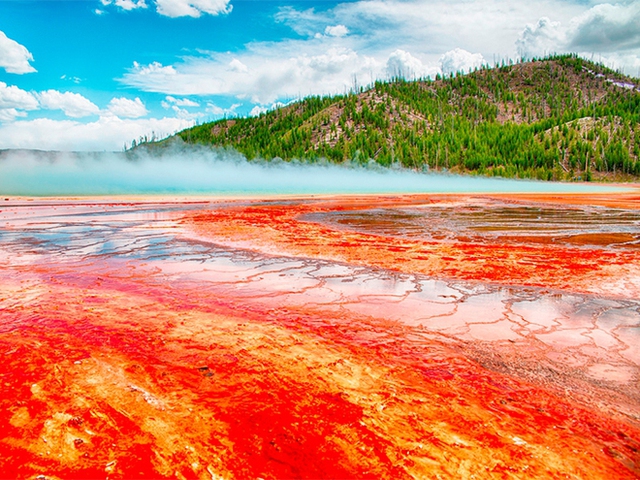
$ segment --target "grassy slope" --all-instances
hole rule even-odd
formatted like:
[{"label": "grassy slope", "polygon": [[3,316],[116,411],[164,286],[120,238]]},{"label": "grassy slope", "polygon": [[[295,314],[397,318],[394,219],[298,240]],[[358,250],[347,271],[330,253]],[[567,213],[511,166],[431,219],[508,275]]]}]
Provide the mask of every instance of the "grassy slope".
[{"label": "grassy slope", "polygon": [[640,91],[621,84],[633,84],[634,80],[575,56],[555,56],[547,59],[481,70],[465,75],[431,81],[403,81],[379,82],[366,91],[333,97],[311,97],[253,118],[226,119],[193,127],[177,134],[187,143],[233,147],[249,158],[274,158],[311,160],[325,158],[333,162],[376,162],[386,166],[397,164],[420,170],[431,169],[512,177],[564,180],[586,179],[633,180],[640,176]]}]

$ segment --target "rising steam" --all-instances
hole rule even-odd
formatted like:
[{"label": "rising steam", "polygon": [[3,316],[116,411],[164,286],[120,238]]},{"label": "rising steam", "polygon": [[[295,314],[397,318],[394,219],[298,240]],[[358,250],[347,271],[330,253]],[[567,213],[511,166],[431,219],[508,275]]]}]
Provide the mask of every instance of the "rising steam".
[{"label": "rising steam", "polygon": [[596,186],[522,181],[421,173],[400,169],[383,169],[378,166],[335,165],[324,162],[309,164],[281,162],[249,161],[236,152],[225,150],[203,150],[184,149],[168,151],[162,154],[90,153],[76,153],[21,151],[17,150],[0,152],[0,194],[26,196],[113,195],[167,194],[172,195],[319,194],[478,192],[562,192],[594,191]]}]

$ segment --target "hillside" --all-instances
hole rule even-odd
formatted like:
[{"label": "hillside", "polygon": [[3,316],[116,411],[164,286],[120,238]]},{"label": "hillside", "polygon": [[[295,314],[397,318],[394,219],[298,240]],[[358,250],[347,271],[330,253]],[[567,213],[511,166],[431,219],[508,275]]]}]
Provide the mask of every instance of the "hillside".
[{"label": "hillside", "polygon": [[195,126],[177,134],[186,143],[233,147],[251,159],[257,158],[312,161],[325,158],[332,162],[376,162],[385,166],[396,164],[419,170],[433,169],[464,173],[550,180],[633,180],[640,176],[640,89],[638,81],[573,55],[564,55],[528,62],[481,69],[469,74],[434,80],[378,82],[368,90],[330,97],[311,97],[256,117],[227,119]]}]

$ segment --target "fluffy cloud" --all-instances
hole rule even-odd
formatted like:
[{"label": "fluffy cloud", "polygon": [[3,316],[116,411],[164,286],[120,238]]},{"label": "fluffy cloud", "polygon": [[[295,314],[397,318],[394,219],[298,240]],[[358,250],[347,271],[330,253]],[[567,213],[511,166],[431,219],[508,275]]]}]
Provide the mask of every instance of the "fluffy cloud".
[{"label": "fluffy cloud", "polygon": [[[128,11],[140,8],[147,8],[147,4],[146,4],[145,0],[100,0],[102,5],[107,6],[113,4],[122,9]],[[104,12],[97,10],[102,13],[98,13],[101,14]]]},{"label": "fluffy cloud", "polygon": [[535,25],[527,25],[520,35],[516,42],[517,52],[520,57],[526,59],[544,56],[558,51],[558,49],[563,49],[566,40],[566,36],[561,26],[560,22],[552,22],[548,17],[541,17]]},{"label": "fluffy cloud", "polygon": [[74,118],[81,118],[99,113],[99,108],[85,97],[79,94],[70,92],[62,92],[55,90],[48,90],[37,94],[42,109],[61,110],[68,116]]},{"label": "fluffy cloud", "polygon": [[232,116],[236,116],[236,109],[242,105],[240,104],[234,104],[227,108],[223,108],[216,105],[212,103],[208,103],[206,111],[211,114],[216,118],[227,117]]},{"label": "fluffy cloud", "polygon": [[22,110],[34,110],[39,108],[39,104],[37,98],[31,93],[14,86],[10,86],[0,81],[0,109],[11,108],[16,108]]},{"label": "fluffy cloud", "polygon": [[343,37],[347,35],[349,33],[347,28],[343,25],[339,24],[340,25],[331,26],[327,26],[325,29],[325,35],[331,36],[334,37]]},{"label": "fluffy cloud", "polygon": [[268,106],[264,105],[256,105],[250,110],[249,116],[258,116],[261,114],[286,106],[286,104],[280,102],[276,102]]},{"label": "fluffy cloud", "polygon": [[359,43],[350,45],[355,51],[365,50],[370,54],[373,49],[388,51],[399,49],[409,51],[429,61],[435,61],[444,52],[458,47],[487,54],[509,55],[513,53],[514,43],[525,24],[537,21],[543,11],[552,13],[557,21],[566,22],[584,11],[584,7],[574,2],[564,2],[556,0],[542,0],[535,2],[514,2],[510,0],[486,0],[481,2],[438,0],[361,0],[352,2],[344,2],[327,11],[317,11],[313,9],[299,10],[290,7],[281,9],[275,18],[290,27],[299,34],[312,36],[317,32],[322,32],[327,25],[344,25],[350,34],[347,38],[354,42],[357,37]]},{"label": "fluffy cloud", "polygon": [[192,112],[184,108],[180,108],[178,105],[173,105],[169,107],[172,110],[175,116],[180,119],[186,119],[191,120],[203,117],[205,115],[201,112]]},{"label": "fluffy cloud", "polygon": [[226,54],[217,54],[210,57],[190,58],[174,66],[163,66],[157,63],[145,66],[136,63],[122,79],[125,84],[147,91],[176,95],[232,95],[242,98],[248,97],[255,103],[268,104],[284,98],[290,99],[311,94],[341,93],[359,85],[365,85],[374,81],[382,70],[382,63],[371,57],[359,54],[350,49],[337,47],[325,48],[321,45],[312,52],[295,54],[297,43],[288,44],[282,43],[275,49],[259,45],[253,50],[245,53],[238,62],[246,65],[246,69],[228,67],[232,61]]},{"label": "fluffy cloud", "polygon": [[255,105],[251,110],[248,115],[252,117],[258,116],[261,114],[269,112],[269,108],[264,106],[259,105]]},{"label": "fluffy cloud", "polygon": [[38,93],[25,91],[15,86],[10,86],[0,81],[0,122],[6,123],[12,121],[18,117],[25,117],[27,112],[41,109],[56,110],[62,110],[68,117],[79,118],[102,113],[108,115],[126,118],[137,118],[147,115],[148,111],[142,101],[138,97],[133,100],[121,97],[112,99],[105,110],[101,112],[98,106],[80,94],[69,92],[62,92],[55,90],[49,90]]},{"label": "fluffy cloud", "polygon": [[535,56],[542,56],[553,53],[578,53],[588,57],[594,53],[603,54],[605,63],[610,63],[614,66],[625,67],[635,75],[637,66],[640,61],[640,3],[633,3],[626,5],[614,5],[606,3],[597,5],[563,23],[559,21],[553,21],[546,17],[541,17],[535,25],[528,24],[521,33],[516,42],[518,54],[525,59]]},{"label": "fluffy cloud", "polygon": [[138,63],[134,61],[133,65],[140,75],[165,75],[167,76],[174,75],[178,72],[171,66],[164,66],[158,62],[153,62],[147,66],[143,66]]},{"label": "fluffy cloud", "polygon": [[145,85],[145,90],[150,91],[168,93],[178,93],[180,92],[163,90],[163,87],[168,84],[172,84],[176,83],[179,74],[173,66],[164,66],[158,62],[153,62],[148,65],[142,65],[137,62],[134,62],[131,71],[140,85]]},{"label": "fluffy cloud", "polygon": [[635,2],[629,5],[616,5],[606,4],[596,5],[586,12],[572,20],[568,30],[568,47],[581,51],[592,51],[607,52],[640,48],[640,3]]},{"label": "fluffy cloud", "polygon": [[229,67],[231,71],[237,72],[244,73],[248,72],[248,68],[246,65],[236,58],[235,58],[230,62],[229,63]]},{"label": "fluffy cloud", "polygon": [[172,110],[177,118],[191,120],[204,117],[206,115],[202,112],[194,112],[187,109],[190,108],[199,107],[200,104],[189,99],[185,98],[179,99],[172,96],[166,96],[164,100],[161,102],[161,106],[168,110]]},{"label": "fluffy cloud", "polygon": [[0,81],[0,123],[10,122],[19,117],[23,117],[27,115],[26,111],[35,110],[39,109],[39,103],[37,99],[32,93],[22,90],[15,86],[10,86]]},{"label": "fluffy cloud", "polygon": [[33,60],[33,56],[26,47],[7,37],[4,32],[0,31],[0,68],[4,68],[8,73],[21,74],[36,72],[35,68],[32,67],[29,62]]},{"label": "fluffy cloud", "polygon": [[93,122],[83,123],[72,120],[57,121],[43,118],[29,121],[18,121],[0,126],[0,148],[30,148],[50,150],[74,151],[115,151],[122,150],[125,140],[128,144],[134,139],[155,133],[157,137],[163,137],[193,125],[192,121],[178,118],[144,119],[124,119],[114,116],[104,116]]},{"label": "fluffy cloud", "polygon": [[482,66],[485,62],[483,56],[478,53],[474,54],[459,48],[454,48],[456,49],[447,52],[440,57],[441,69],[444,75],[454,74],[458,72],[466,72]]},{"label": "fluffy cloud", "polygon": [[162,15],[170,17],[180,17],[184,16],[195,17],[200,17],[203,13],[213,15],[226,14],[231,12],[232,8],[230,4],[230,0],[156,0],[157,11]]},{"label": "fluffy cloud", "polygon": [[[199,17],[203,14],[216,15],[231,13],[232,7],[229,0],[155,0],[156,10],[159,14],[169,17],[182,17],[186,16],[195,18]],[[122,10],[129,11],[136,9],[146,9],[148,6],[145,0],[99,0],[105,6],[114,5]],[[105,12],[97,8],[94,13],[101,15]]]},{"label": "fluffy cloud", "polygon": [[174,97],[170,96],[166,96],[164,101],[160,104],[166,109],[169,109],[173,105],[180,107],[198,107],[201,105],[196,102],[186,98],[178,99]]},{"label": "fluffy cloud", "polygon": [[107,108],[108,112],[119,117],[126,118],[138,118],[147,115],[148,111],[139,97],[132,100],[122,97],[117,98],[113,98],[110,102]]},{"label": "fluffy cloud", "polygon": [[322,27],[327,28],[326,25],[333,22],[334,18],[331,12],[318,12],[312,8],[305,10],[297,10],[290,6],[286,6],[281,8],[274,18],[277,22],[284,23],[300,35],[304,36],[313,37],[321,36]]},{"label": "fluffy cloud", "polygon": [[17,117],[24,117],[28,114],[26,112],[18,110],[14,108],[0,108],[0,124],[14,121]]},{"label": "fluffy cloud", "polygon": [[386,63],[386,68],[387,76],[391,78],[396,77],[411,79],[421,78],[429,76],[435,76],[438,72],[438,67],[426,65],[419,59],[413,56],[408,52],[398,49],[390,55]]}]

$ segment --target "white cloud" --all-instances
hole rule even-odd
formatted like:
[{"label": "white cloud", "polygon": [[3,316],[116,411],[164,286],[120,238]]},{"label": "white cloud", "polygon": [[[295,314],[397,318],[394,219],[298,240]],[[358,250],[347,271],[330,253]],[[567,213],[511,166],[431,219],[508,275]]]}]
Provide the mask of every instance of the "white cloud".
[{"label": "white cloud", "polygon": [[211,113],[215,116],[222,116],[225,114],[225,110],[222,108],[213,104],[209,103],[207,106],[207,112]]},{"label": "white cloud", "polygon": [[478,53],[474,54],[460,48],[456,48],[447,52],[440,57],[441,69],[444,75],[454,74],[458,72],[463,72],[465,73],[482,66],[485,62],[483,56]]},{"label": "white cloud", "polygon": [[141,65],[135,61],[129,75],[134,75],[135,77],[141,85],[145,85],[147,91],[151,91],[167,93],[178,93],[173,91],[161,90],[164,85],[175,83],[178,76],[178,73],[173,66],[164,66],[157,61],[145,66]]},{"label": "white cloud", "polygon": [[7,37],[5,33],[0,30],[0,68],[4,68],[8,73],[21,74],[36,72],[35,68],[32,67],[29,62],[33,61],[33,56],[26,47]]},{"label": "white cloud", "polygon": [[382,71],[384,64],[372,57],[360,54],[348,48],[327,46],[318,43],[313,49],[306,48],[299,54],[300,44],[294,41],[290,43],[282,42],[276,46],[259,44],[236,59],[248,68],[245,72],[241,69],[232,70],[228,68],[232,61],[227,54],[215,54],[211,56],[185,59],[182,63],[166,67],[156,63],[146,66],[135,64],[121,81],[128,85],[147,91],[176,95],[232,95],[242,98],[248,97],[255,103],[268,104],[280,99],[289,99],[314,94],[342,93],[357,85],[365,85],[374,81]]},{"label": "white cloud", "polygon": [[517,2],[510,0],[485,0],[481,2],[457,0],[361,0],[352,2],[342,2],[329,10],[282,8],[276,16],[277,20],[289,26],[297,33],[315,40],[325,36],[317,33],[325,31],[326,25],[343,25],[349,32],[348,37],[332,39],[343,43],[337,44],[381,60],[383,52],[399,50],[407,51],[428,65],[438,61],[441,54],[457,47],[468,51],[480,53],[487,62],[492,63],[507,58],[541,56],[547,53],[577,52],[587,57],[594,53],[623,62],[630,73],[637,74],[636,59],[640,58],[640,2],[636,0],[623,0],[618,3],[595,0],[578,1],[546,0],[531,2]]},{"label": "white cloud", "polygon": [[286,24],[299,34],[311,36],[316,32],[322,32],[326,25],[343,25],[349,32],[348,40],[358,41],[358,45],[351,44],[351,48],[369,53],[402,49],[429,61],[436,61],[442,53],[457,47],[487,55],[514,55],[514,41],[527,23],[535,23],[544,12],[549,12],[559,21],[567,21],[584,11],[584,6],[574,2],[565,2],[557,0],[542,0],[534,2],[515,2],[511,0],[485,0],[481,2],[440,0],[363,0],[341,3],[327,11],[317,11],[313,9],[299,10],[290,7],[281,9],[275,19]]},{"label": "white cloud", "polygon": [[23,117],[27,115],[26,111],[35,110],[39,109],[39,103],[36,97],[31,93],[23,90],[15,86],[10,86],[0,81],[0,123],[10,122],[19,117]]},{"label": "white cloud", "polygon": [[528,24],[521,33],[516,43],[518,53],[521,57],[528,58],[556,53],[577,53],[587,57],[597,54],[598,59],[617,68],[625,69],[632,74],[636,74],[637,67],[640,62],[640,3],[635,2],[627,5],[619,4],[613,5],[607,3],[596,5],[564,22],[550,20],[547,16],[541,17],[535,25]]},{"label": "white cloud", "polygon": [[133,101],[124,97],[120,97],[118,98],[113,98],[110,102],[107,108],[108,112],[119,117],[128,118],[138,118],[147,115],[148,111],[142,101],[137,96]]},{"label": "white cloud", "polygon": [[234,58],[229,64],[230,70],[236,72],[244,73],[248,72],[248,68],[246,65],[236,58]]},{"label": "white cloud", "polygon": [[[196,18],[204,14],[214,15],[227,14],[231,12],[232,8],[230,4],[230,0],[155,0],[156,11],[161,15],[174,18],[187,16]],[[100,0],[103,6],[108,6],[113,5],[125,11],[129,11],[137,9],[147,9],[148,5],[145,0]],[[100,16],[105,12],[97,8],[94,12]]]},{"label": "white cloud", "polygon": [[161,104],[165,109],[169,109],[173,105],[180,107],[198,107],[201,105],[196,102],[186,98],[178,99],[174,97],[170,96],[166,96],[165,99]]},{"label": "white cloud", "polygon": [[43,118],[29,121],[18,121],[0,126],[0,148],[16,148],[73,151],[115,151],[122,150],[125,143],[130,144],[131,140],[155,133],[157,137],[163,137],[193,125],[193,121],[178,118],[124,119],[114,116],[104,116],[93,122],[83,123],[72,120],[57,121]]},{"label": "white cloud", "polygon": [[386,73],[389,78],[397,77],[407,79],[416,79],[431,76],[435,76],[439,71],[437,67],[423,64],[423,62],[406,51],[399,49],[391,54],[387,60],[386,65]]},{"label": "white cloud", "polygon": [[5,123],[14,121],[17,117],[24,117],[27,115],[25,111],[20,111],[14,108],[0,108],[0,123]]},{"label": "white cloud", "polygon": [[[147,8],[148,6],[144,0],[100,0],[103,6],[107,6],[113,4],[118,7],[126,11],[129,11],[140,8]],[[94,11],[99,15],[105,12],[98,10]]]},{"label": "white cloud", "polygon": [[568,30],[568,47],[582,51],[589,51],[608,52],[640,48],[640,3],[636,2],[628,5],[619,5],[603,4],[594,6],[586,12],[572,20]]},{"label": "white cloud", "polygon": [[252,117],[258,116],[261,114],[268,112],[269,110],[267,107],[259,105],[255,105],[251,110],[248,115]]},{"label": "white cloud", "polygon": [[[74,118],[79,118],[100,113],[100,109],[92,102],[80,94],[69,92],[62,92],[55,90],[49,90],[38,93],[27,92],[15,86],[8,86],[0,81],[0,122],[9,122],[18,117],[25,117],[27,111],[42,109],[61,110],[68,116]],[[139,97],[132,100],[121,97],[112,99],[103,113],[120,117],[137,118],[148,114],[147,110]]]},{"label": "white cloud", "polygon": [[193,119],[202,117],[203,115],[201,112],[193,113],[187,110],[176,105],[172,105],[167,107],[172,110],[177,118],[184,119]]},{"label": "white cloud", "polygon": [[166,96],[165,99],[161,102],[161,106],[166,109],[172,110],[177,118],[183,119],[192,120],[204,117],[206,113],[199,111],[195,112],[187,109],[188,108],[193,108],[200,107],[200,104],[187,98],[176,98],[172,96]]},{"label": "white cloud", "polygon": [[346,36],[349,32],[347,28],[343,25],[339,24],[340,25],[331,26],[327,26],[325,29],[325,35],[331,36],[334,37],[342,37]]},{"label": "white cloud", "polygon": [[561,26],[560,22],[552,22],[548,17],[541,17],[535,25],[527,25],[516,42],[517,51],[519,56],[525,59],[529,59],[533,57],[542,57],[556,52],[564,48],[565,38],[565,34]]},{"label": "white cloud", "polygon": [[230,4],[230,0],[156,0],[157,11],[162,15],[170,17],[180,17],[184,16],[195,17],[200,17],[203,13],[212,15],[227,14],[231,12],[232,8]]},{"label": "white cloud", "polygon": [[140,75],[174,75],[177,73],[172,66],[164,66],[158,62],[153,62],[147,66],[143,66],[138,63],[134,61],[133,65],[134,69],[136,69]]},{"label": "white cloud", "polygon": [[31,93],[14,86],[8,86],[6,83],[0,82],[0,109],[15,108],[22,110],[35,110],[39,108],[39,104],[37,98]]},{"label": "white cloud", "polygon": [[226,116],[235,116],[237,108],[241,106],[241,104],[234,104],[227,108],[223,108],[216,105],[212,103],[208,103],[206,111],[214,116],[218,118]]},{"label": "white cloud", "polygon": [[131,0],[115,0],[116,5],[124,10],[128,11],[140,8],[147,8],[145,0],[137,0],[139,1]]},{"label": "white cloud", "polygon": [[82,81],[83,80],[78,77],[72,76],[63,75],[59,78],[62,80],[66,80],[71,81],[71,82],[76,84],[80,84]]},{"label": "white cloud", "polygon": [[332,12],[318,12],[313,8],[305,10],[297,10],[292,7],[287,6],[281,8],[275,16],[276,21],[287,25],[300,35],[304,36],[313,37],[321,31],[323,26],[325,26],[333,20]]},{"label": "white cloud", "polygon": [[261,114],[286,106],[286,104],[279,102],[275,102],[268,106],[266,105],[256,105],[250,110],[249,116],[258,116]]},{"label": "white cloud", "polygon": [[68,116],[74,118],[79,118],[99,113],[99,108],[93,103],[85,97],[80,94],[69,92],[62,92],[55,90],[47,90],[37,94],[41,107],[45,109],[55,110],[60,109]]}]

